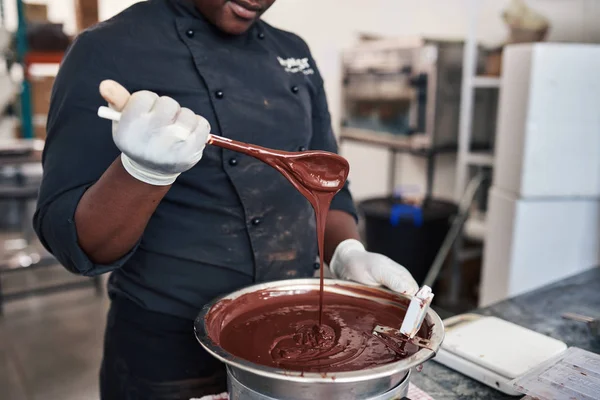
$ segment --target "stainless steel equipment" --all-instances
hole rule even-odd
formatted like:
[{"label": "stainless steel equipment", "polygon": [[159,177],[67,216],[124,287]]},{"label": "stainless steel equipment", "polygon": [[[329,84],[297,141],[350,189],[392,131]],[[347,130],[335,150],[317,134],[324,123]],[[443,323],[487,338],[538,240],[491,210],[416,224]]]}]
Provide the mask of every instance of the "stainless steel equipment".
[{"label": "stainless steel equipment", "polygon": [[[413,148],[446,148],[456,146],[458,142],[458,131],[464,42],[429,40],[420,38],[416,40],[399,39],[371,40],[362,42],[343,54],[343,124],[348,136],[360,135],[352,129],[390,133],[407,138]],[[495,129],[497,93],[493,91],[481,91],[476,94],[473,127],[473,144],[480,147],[488,147],[492,145]],[[479,53],[477,70],[484,71],[486,52],[482,49]]]},{"label": "stainless steel equipment", "polygon": [[[397,388],[405,382],[408,386],[408,377],[410,369],[422,364],[434,356],[442,343],[444,334],[443,323],[437,314],[431,309],[427,311],[426,321],[432,325],[428,348],[423,348],[411,357],[389,364],[365,370],[350,372],[337,372],[332,374],[306,373],[278,369],[255,364],[235,357],[214,343],[208,335],[205,318],[213,306],[223,300],[232,300],[248,293],[267,290],[276,295],[291,295],[304,293],[319,289],[319,279],[298,279],[265,283],[251,286],[215,300],[205,306],[195,321],[196,336],[200,343],[208,352],[228,365],[229,383],[231,390],[238,388],[253,392],[259,397],[242,397],[246,399],[309,400],[320,399],[336,400],[350,398],[360,400],[402,398],[384,396]],[[327,292],[370,299],[382,303],[395,305],[404,310],[410,297],[380,289],[366,288],[362,285],[352,282],[327,279],[324,286]]]}]

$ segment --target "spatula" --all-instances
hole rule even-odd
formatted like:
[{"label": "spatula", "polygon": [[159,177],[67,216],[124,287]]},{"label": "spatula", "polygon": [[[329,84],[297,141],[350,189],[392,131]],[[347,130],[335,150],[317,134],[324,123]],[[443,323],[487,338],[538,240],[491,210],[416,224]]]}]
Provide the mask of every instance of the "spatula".
[{"label": "spatula", "polygon": [[399,353],[396,342],[410,342],[420,347],[429,348],[429,340],[417,336],[418,333],[426,316],[432,300],[434,296],[430,287],[424,285],[415,295],[411,300],[402,323],[400,329],[393,327],[378,325],[374,328],[372,334],[380,338],[390,347]]}]

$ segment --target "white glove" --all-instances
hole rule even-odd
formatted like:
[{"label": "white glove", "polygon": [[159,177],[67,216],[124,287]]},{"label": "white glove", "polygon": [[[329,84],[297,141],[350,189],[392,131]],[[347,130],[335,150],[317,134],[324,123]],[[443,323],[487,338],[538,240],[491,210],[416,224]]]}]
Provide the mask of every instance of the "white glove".
[{"label": "white glove", "polygon": [[143,182],[153,185],[163,186],[172,184],[181,173],[190,169],[201,159],[211,127],[207,120],[186,108],[182,108],[176,101],[168,97],[160,97],[153,92],[141,91],[131,95],[120,85],[113,81],[106,81],[101,84],[101,93],[109,102],[110,106],[122,112],[120,122],[113,122],[113,140],[122,153],[121,160],[124,167],[130,175]]},{"label": "white glove", "polygon": [[384,255],[368,252],[365,248],[362,243],[354,239],[349,239],[340,243],[337,247],[330,263],[330,268],[332,273],[336,278],[355,281],[370,286],[384,286],[395,292],[413,295],[417,292],[419,288],[417,283],[412,276],[405,268]]}]

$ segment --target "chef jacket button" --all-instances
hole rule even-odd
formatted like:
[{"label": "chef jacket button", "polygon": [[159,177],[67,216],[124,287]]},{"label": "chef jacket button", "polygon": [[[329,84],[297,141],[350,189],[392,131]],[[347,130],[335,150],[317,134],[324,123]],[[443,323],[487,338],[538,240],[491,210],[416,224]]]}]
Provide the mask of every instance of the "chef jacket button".
[{"label": "chef jacket button", "polygon": [[300,146],[298,149],[299,153],[300,152],[306,151],[306,147],[304,146]]},{"label": "chef jacket button", "polygon": [[194,37],[195,33],[195,31],[191,29],[186,31],[186,36],[190,38]]},{"label": "chef jacket button", "polygon": [[231,158],[229,161],[229,165],[232,166],[236,166],[238,164],[238,160],[235,158]]},{"label": "chef jacket button", "polygon": [[320,264],[319,262],[315,262],[313,265],[313,266],[315,270],[319,270],[320,268]]},{"label": "chef jacket button", "polygon": [[258,38],[262,40],[263,39],[265,38],[265,34],[262,32],[261,31],[258,35]]},{"label": "chef jacket button", "polygon": [[299,92],[299,90],[298,86],[292,86],[291,91],[295,94]]},{"label": "chef jacket button", "polygon": [[219,90],[215,92],[215,94],[216,98],[221,99],[225,96],[224,95],[223,91]]},{"label": "chef jacket button", "polygon": [[251,225],[257,226],[262,222],[260,218],[256,217],[257,218],[253,218],[251,222],[253,224]]}]

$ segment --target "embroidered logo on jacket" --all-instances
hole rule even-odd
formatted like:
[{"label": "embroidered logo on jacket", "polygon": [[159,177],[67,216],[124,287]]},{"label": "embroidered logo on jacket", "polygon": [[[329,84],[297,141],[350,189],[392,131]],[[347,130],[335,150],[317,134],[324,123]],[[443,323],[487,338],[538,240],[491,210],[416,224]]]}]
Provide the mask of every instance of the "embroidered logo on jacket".
[{"label": "embroidered logo on jacket", "polygon": [[310,66],[308,58],[303,58],[299,59],[291,58],[284,59],[278,56],[277,58],[281,66],[284,67],[285,71],[289,73],[302,73],[305,75],[310,75],[314,74],[314,70]]}]

